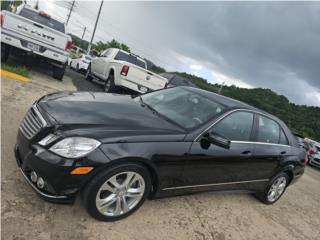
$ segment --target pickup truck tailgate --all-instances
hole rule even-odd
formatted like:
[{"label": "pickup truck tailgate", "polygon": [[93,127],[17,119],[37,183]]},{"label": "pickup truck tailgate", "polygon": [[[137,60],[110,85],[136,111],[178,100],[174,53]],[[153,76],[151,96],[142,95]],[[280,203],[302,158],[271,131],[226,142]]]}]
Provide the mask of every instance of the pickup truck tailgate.
[{"label": "pickup truck tailgate", "polygon": [[127,73],[126,79],[137,84],[152,90],[156,90],[161,89],[165,87],[167,83],[167,79],[161,76],[142,68],[134,65],[130,65],[129,68],[128,75]]},{"label": "pickup truck tailgate", "polygon": [[4,15],[3,25],[2,28],[10,30],[27,38],[31,40],[33,39],[44,43],[44,45],[48,45],[59,48],[65,50],[68,39],[67,35],[63,33],[49,27],[33,21],[25,17],[15,14],[8,12]]}]

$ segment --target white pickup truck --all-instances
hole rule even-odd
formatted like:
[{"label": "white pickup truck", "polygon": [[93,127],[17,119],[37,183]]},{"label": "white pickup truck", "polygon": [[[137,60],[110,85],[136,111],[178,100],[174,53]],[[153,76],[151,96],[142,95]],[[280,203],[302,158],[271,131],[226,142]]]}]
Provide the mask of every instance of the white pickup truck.
[{"label": "white pickup truck", "polygon": [[42,60],[44,60],[52,66],[53,73],[53,77],[59,80],[62,80],[65,70],[69,53],[66,50],[72,47],[72,40],[70,36],[65,33],[65,24],[53,18],[42,11],[36,10],[24,4],[19,6],[16,13],[14,13],[7,11],[1,11],[1,61],[4,62],[8,59],[9,54],[21,55],[26,54],[31,54]]},{"label": "white pickup truck", "polygon": [[94,79],[104,85],[105,92],[115,92],[118,88],[129,89],[141,93],[165,88],[168,81],[167,79],[148,70],[147,71],[146,61],[135,55],[116,48],[109,48],[102,52],[99,57],[93,58],[86,73],[86,79],[90,80]]}]

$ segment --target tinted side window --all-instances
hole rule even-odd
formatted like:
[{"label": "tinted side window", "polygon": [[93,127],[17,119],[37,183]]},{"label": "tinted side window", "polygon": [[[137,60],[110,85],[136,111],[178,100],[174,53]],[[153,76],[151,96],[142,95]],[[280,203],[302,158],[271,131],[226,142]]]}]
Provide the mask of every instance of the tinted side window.
[{"label": "tinted side window", "polygon": [[279,140],[280,129],[278,124],[274,121],[266,117],[262,116],[258,116],[258,136],[257,141],[259,142],[274,143],[278,144]]},{"label": "tinted side window", "polygon": [[284,132],[283,131],[282,129],[280,132],[280,138],[279,143],[285,145],[289,145],[287,138]]},{"label": "tinted side window", "polygon": [[211,132],[218,134],[230,140],[239,141],[249,141],[250,139],[251,132],[253,123],[253,113],[245,112],[236,112],[226,117],[215,125],[211,130]]}]

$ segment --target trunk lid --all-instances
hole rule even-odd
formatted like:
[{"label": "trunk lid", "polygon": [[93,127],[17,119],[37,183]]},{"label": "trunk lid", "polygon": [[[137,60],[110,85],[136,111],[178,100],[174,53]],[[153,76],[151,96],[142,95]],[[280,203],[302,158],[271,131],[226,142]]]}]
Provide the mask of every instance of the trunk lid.
[{"label": "trunk lid", "polygon": [[142,86],[152,90],[164,89],[168,81],[167,79],[150,71],[132,64],[128,64],[127,62],[124,62],[124,65],[128,65],[129,66],[129,70],[128,71],[127,76],[121,76],[123,77],[127,80],[128,80]]}]

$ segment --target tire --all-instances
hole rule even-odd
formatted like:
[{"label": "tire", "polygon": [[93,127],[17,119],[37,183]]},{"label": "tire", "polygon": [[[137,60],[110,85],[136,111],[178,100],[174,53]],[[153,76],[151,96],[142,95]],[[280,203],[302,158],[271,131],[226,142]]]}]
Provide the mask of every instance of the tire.
[{"label": "tire", "polygon": [[91,65],[89,65],[85,75],[85,79],[89,81],[93,80],[92,79],[91,72]]},{"label": "tire", "polygon": [[[263,192],[256,194],[257,198],[264,203],[268,205],[273,204],[279,200],[284,193],[289,182],[289,178],[287,174],[283,172],[274,177],[273,180],[270,181],[268,185]],[[280,185],[276,191],[276,188],[273,194],[272,193],[272,188],[278,183],[280,183]],[[281,187],[281,184],[283,184],[285,185]]]},{"label": "tire", "polygon": [[2,43],[1,46],[1,62],[6,62],[8,59],[10,51],[10,46],[9,46],[6,44]]},{"label": "tire", "polygon": [[114,81],[114,75],[109,75],[109,76],[105,83],[104,88],[104,92],[113,93],[115,93],[117,89],[116,88]]},{"label": "tire", "polygon": [[53,78],[54,78],[61,81],[63,80],[63,78],[65,71],[65,67],[61,68],[59,67],[55,67],[54,65],[53,70]]},{"label": "tire", "polygon": [[76,71],[79,72],[79,64],[77,64],[76,67]]},{"label": "tire", "polygon": [[[100,173],[91,180],[86,187],[83,194],[83,201],[88,212],[91,216],[98,220],[105,221],[114,221],[122,219],[130,215],[140,207],[148,196],[151,190],[151,179],[148,170],[140,164],[130,163],[126,164],[120,164],[112,167],[103,172]],[[124,188],[126,179],[133,184]],[[119,183],[120,187],[114,187],[110,181]],[[142,192],[137,192],[138,188]],[[139,186],[135,188],[131,186]],[[106,207],[106,203],[110,205]],[[109,198],[108,202],[105,201]],[[123,207],[127,205],[127,208]],[[124,184],[122,187],[121,184]]]}]

